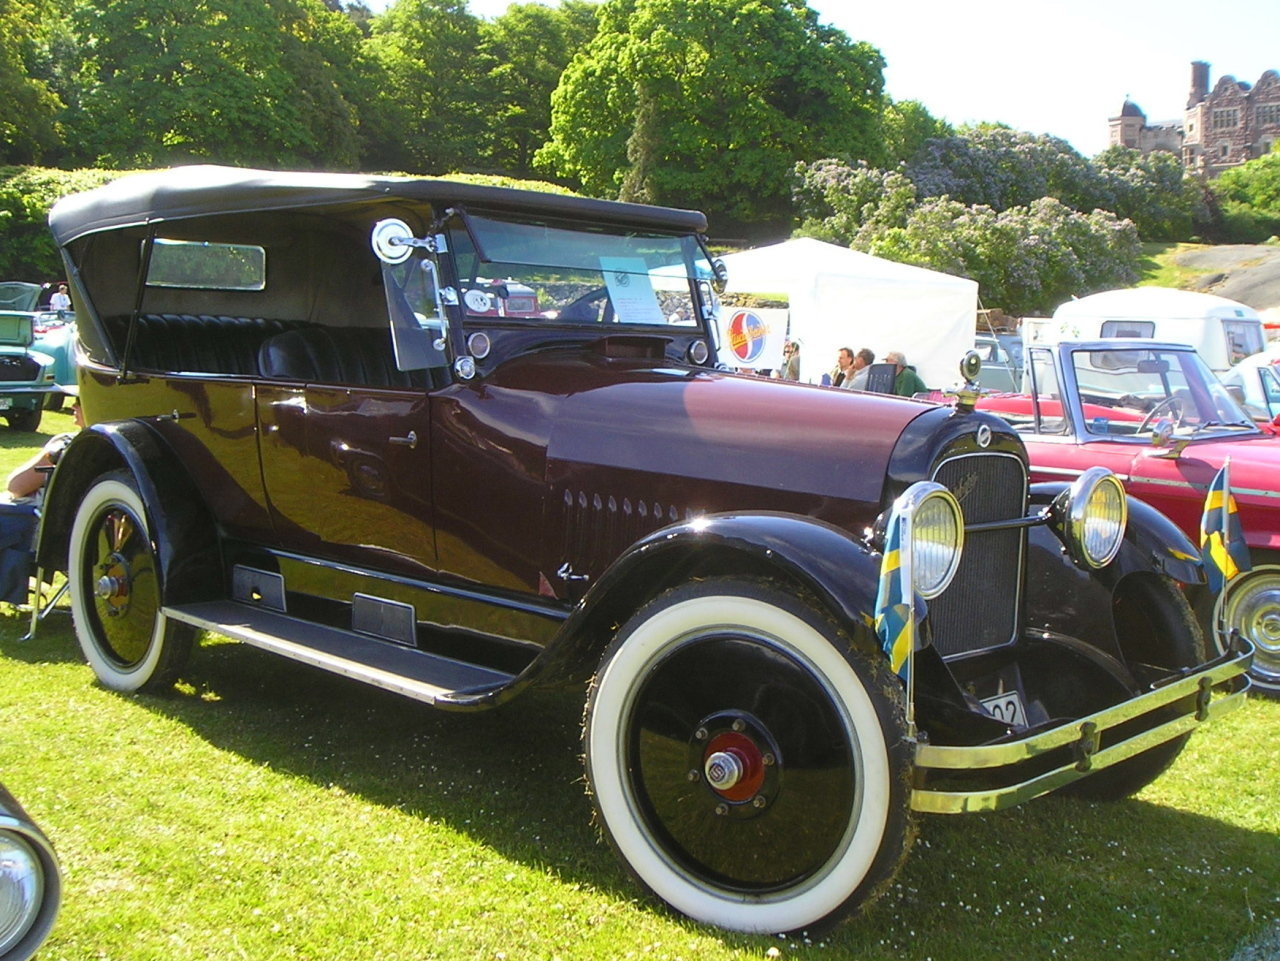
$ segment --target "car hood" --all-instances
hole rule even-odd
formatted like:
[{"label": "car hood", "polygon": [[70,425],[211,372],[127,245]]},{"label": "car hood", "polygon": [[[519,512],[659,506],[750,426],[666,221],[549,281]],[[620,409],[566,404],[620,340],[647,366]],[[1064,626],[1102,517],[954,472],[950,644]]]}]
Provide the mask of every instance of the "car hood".
[{"label": "car hood", "polygon": [[494,385],[540,390],[554,407],[547,446],[548,460],[648,472],[656,469],[670,475],[878,503],[894,446],[907,424],[936,405],[704,369],[670,368],[593,359],[576,358],[524,360],[505,365]]}]

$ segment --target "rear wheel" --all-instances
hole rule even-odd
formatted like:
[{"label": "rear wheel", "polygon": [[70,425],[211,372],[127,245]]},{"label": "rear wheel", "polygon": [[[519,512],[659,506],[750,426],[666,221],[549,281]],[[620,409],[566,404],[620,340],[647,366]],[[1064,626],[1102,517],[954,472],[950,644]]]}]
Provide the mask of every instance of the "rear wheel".
[{"label": "rear wheel", "polygon": [[591,687],[584,736],[587,777],[599,821],[614,848],[641,883],[670,906],[702,922],[747,932],[785,932],[833,921],[873,898],[903,863],[910,841],[910,744],[907,739],[903,690],[881,657],[855,652],[831,620],[775,586],[755,581],[720,579],[682,586],[655,599],[630,620],[607,651]]},{"label": "rear wheel", "polygon": [[161,614],[162,590],[158,560],[148,527],[144,507],[131,476],[123,471],[102,476],[89,488],[78,507],[69,541],[69,576],[73,618],[77,637],[87,660],[104,686],[119,691],[155,690],[170,686],[188,657],[195,632],[189,626],[171,623]]}]

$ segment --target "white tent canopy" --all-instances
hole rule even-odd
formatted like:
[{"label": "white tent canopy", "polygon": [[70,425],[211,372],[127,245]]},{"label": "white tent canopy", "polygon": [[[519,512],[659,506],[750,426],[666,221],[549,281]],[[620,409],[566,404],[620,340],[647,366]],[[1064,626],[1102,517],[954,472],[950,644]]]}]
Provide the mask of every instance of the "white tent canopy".
[{"label": "white tent canopy", "polygon": [[817,240],[804,238],[723,256],[728,272],[728,292],[784,295],[789,300],[791,335],[801,341],[801,379],[815,383],[834,366],[839,347],[870,348],[880,361],[888,351],[902,351],[930,388],[948,386],[959,380],[958,367],[965,351],[973,348],[978,286],[974,281],[890,261]]}]

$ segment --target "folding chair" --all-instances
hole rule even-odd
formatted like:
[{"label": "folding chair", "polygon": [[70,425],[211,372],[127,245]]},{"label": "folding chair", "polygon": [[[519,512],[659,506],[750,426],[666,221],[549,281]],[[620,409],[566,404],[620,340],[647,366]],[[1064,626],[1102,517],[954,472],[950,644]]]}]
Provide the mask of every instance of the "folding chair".
[{"label": "folding chair", "polygon": [[31,603],[31,619],[29,631],[19,639],[27,642],[35,636],[38,625],[54,610],[56,604],[66,592],[69,585],[65,582],[46,599],[44,595],[44,573],[36,567],[34,555],[34,540],[39,518],[38,508],[35,504],[19,503],[0,503],[0,600],[16,606]]}]

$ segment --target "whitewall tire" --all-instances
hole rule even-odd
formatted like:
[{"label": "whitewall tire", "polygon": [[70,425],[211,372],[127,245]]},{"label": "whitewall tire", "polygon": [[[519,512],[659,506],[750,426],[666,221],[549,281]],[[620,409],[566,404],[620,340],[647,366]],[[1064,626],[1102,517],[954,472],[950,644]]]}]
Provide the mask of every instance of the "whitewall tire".
[{"label": "whitewall tire", "polygon": [[875,896],[901,865],[910,843],[910,759],[902,687],[879,655],[857,652],[829,618],[767,582],[722,578],[685,585],[654,599],[626,624],[606,653],[591,686],[584,737],[588,781],[599,822],[610,842],[637,879],[669,906],[697,920],[732,930],[763,933],[806,929],[838,919]]}]

